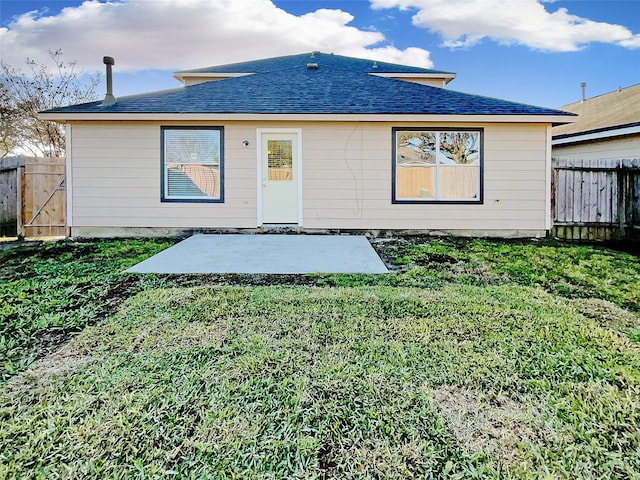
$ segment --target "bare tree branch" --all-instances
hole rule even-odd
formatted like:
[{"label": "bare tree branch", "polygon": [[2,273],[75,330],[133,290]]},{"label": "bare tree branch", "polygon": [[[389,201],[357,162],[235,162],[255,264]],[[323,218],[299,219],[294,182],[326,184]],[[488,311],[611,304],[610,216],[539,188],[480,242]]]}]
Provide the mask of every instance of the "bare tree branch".
[{"label": "bare tree branch", "polygon": [[60,157],[65,155],[65,134],[63,125],[38,119],[38,113],[44,110],[97,100],[96,89],[100,81],[100,73],[85,76],[83,70],[77,70],[77,61],[64,62],[62,49],[48,52],[54,67],[39,65],[33,60],[26,58],[27,73],[10,65],[0,62],[0,133],[2,137],[0,141],[0,157],[21,152],[27,152],[33,156]]}]

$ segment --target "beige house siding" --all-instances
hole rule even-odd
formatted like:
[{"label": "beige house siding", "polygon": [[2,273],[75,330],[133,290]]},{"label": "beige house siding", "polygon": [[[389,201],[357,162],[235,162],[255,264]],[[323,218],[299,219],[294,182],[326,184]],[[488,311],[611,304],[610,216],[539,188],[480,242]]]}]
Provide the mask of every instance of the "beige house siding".
[{"label": "beige house siding", "polygon": [[593,159],[635,158],[640,158],[640,135],[608,139],[604,139],[597,141],[563,145],[558,145],[553,147],[553,156],[570,158]]},{"label": "beige house siding", "polygon": [[[178,122],[74,122],[70,161],[72,172],[72,236],[88,232],[124,232],[129,228],[183,229],[252,228],[257,227],[258,209],[256,130],[260,128],[293,128],[302,130],[302,216],[304,229],[405,229],[462,232],[518,232],[523,235],[544,233],[547,216],[547,124],[416,123],[394,122],[197,122],[197,125],[224,126],[224,203],[161,203],[160,198],[160,126],[165,125],[186,125]],[[391,204],[392,127],[484,127],[484,203],[480,205],[466,204]]]},{"label": "beige house siding", "polygon": [[[484,166],[484,205],[457,205],[439,204],[415,205],[391,203],[391,154],[392,142],[391,127],[396,126],[421,126],[415,123],[407,124],[396,123],[356,124],[336,124],[320,125],[303,129],[304,181],[303,188],[304,226],[308,228],[345,228],[453,230],[464,229],[545,229],[545,191],[546,185],[545,167],[546,127],[539,125],[485,125]],[[422,124],[426,127],[483,127],[476,124],[460,125],[441,123],[439,124]]]},{"label": "beige house siding", "polygon": [[71,160],[73,180],[72,190],[73,206],[72,228],[89,227],[133,227],[208,228],[255,227],[256,198],[255,153],[241,147],[242,138],[236,137],[243,132],[237,129],[225,129],[225,202],[220,204],[204,203],[164,203],[160,201],[160,124],[140,124],[119,122],[115,124],[78,123],[73,125]]}]

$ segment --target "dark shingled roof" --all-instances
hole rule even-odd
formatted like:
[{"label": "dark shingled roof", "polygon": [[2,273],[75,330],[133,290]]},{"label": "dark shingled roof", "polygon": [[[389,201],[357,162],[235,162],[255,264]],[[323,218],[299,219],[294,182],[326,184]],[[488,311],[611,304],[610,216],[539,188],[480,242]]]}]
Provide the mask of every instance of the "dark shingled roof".
[{"label": "dark shingled roof", "polygon": [[208,67],[177,72],[177,74],[194,73],[258,73],[271,72],[295,67],[304,66],[308,63],[317,63],[326,68],[330,67],[357,73],[409,73],[454,75],[449,72],[418,67],[394,64],[367,59],[355,58],[317,52],[286,56]]},{"label": "dark shingled roof", "polygon": [[[567,115],[566,112],[458,92],[369,74],[373,61],[336,56],[315,54],[312,60],[308,54],[303,56],[281,57],[201,70],[237,72],[239,68],[256,70],[255,74],[196,84],[172,90],[122,97],[112,106],[103,106],[98,102],[48,110],[44,113],[207,113],[230,114],[429,114],[456,115]],[[404,68],[409,73],[427,73],[435,71],[413,67],[394,66],[378,62],[378,68],[396,72]],[[318,69],[308,69],[306,64],[312,61],[318,64]]]}]

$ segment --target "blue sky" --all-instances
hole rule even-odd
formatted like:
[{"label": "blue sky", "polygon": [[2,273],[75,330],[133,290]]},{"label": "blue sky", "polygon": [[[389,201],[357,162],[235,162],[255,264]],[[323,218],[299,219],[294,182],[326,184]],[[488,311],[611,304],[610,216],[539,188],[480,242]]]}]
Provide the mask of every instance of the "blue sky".
[{"label": "blue sky", "polygon": [[548,107],[558,107],[580,99],[580,82],[587,82],[588,98],[640,82],[640,0],[346,0],[113,0],[72,1],[0,0],[0,52],[3,63],[22,67],[26,57],[45,62],[48,50],[62,49],[66,59],[76,59],[86,72],[103,71],[102,58],[105,54],[116,58],[114,86],[116,96],[177,87],[181,84],[170,75],[173,71],[315,50],[414,65],[454,72],[459,76],[446,88]]}]

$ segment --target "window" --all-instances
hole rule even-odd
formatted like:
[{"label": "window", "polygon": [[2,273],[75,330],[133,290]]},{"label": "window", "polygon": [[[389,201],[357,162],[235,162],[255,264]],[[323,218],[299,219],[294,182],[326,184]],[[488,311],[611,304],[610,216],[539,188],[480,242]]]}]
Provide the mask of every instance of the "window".
[{"label": "window", "polygon": [[165,202],[223,202],[223,127],[161,127],[162,145],[162,177],[161,200]]},{"label": "window", "polygon": [[292,144],[292,140],[268,140],[267,149],[268,175],[268,179],[271,181],[293,181],[293,165]]},{"label": "window", "polygon": [[482,203],[482,183],[483,131],[479,129],[432,129],[393,128],[393,146],[392,203]]}]

